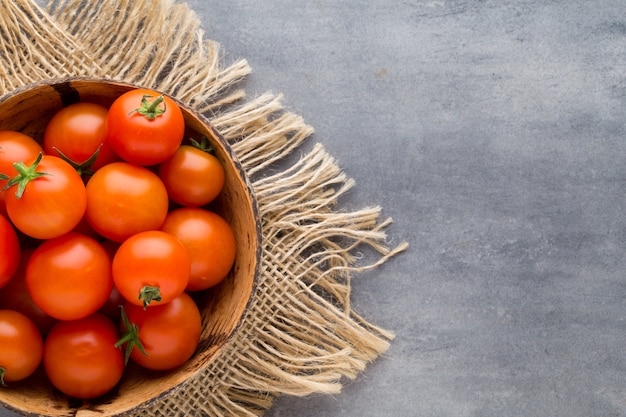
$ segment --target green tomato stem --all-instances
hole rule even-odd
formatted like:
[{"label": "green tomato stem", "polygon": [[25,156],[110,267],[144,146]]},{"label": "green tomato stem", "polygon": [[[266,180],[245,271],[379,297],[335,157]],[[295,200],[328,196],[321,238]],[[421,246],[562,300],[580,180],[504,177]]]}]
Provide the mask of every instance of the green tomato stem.
[{"label": "green tomato stem", "polygon": [[9,386],[5,383],[4,378],[6,373],[6,369],[4,367],[0,367],[0,386],[5,387]]},{"label": "green tomato stem", "polygon": [[84,175],[89,176],[93,175],[94,171],[91,168],[95,162],[103,145],[101,143],[96,150],[88,159],[83,162],[79,163],[74,161],[63,153],[61,150],[55,147],[52,149],[58,154],[60,158],[69,163],[77,172],[81,177]]},{"label": "green tomato stem", "polygon": [[125,343],[124,357],[125,365],[127,365],[133,349],[138,348],[142,354],[148,356],[148,355],[139,337],[139,327],[135,323],[131,323],[126,314],[122,305],[120,305],[122,322],[124,329],[122,336],[114,345],[117,348],[121,348]]},{"label": "green tomato stem", "polygon": [[140,107],[130,112],[132,113],[136,112],[146,117],[147,119],[152,120],[166,112],[166,104],[164,100],[164,96],[160,95],[152,100],[153,101],[148,101],[148,98],[154,98],[150,95],[144,95],[142,98]]},{"label": "green tomato stem", "polygon": [[160,292],[160,288],[156,286],[144,286],[140,291],[138,299],[143,301],[143,306],[145,310],[152,301],[161,301],[162,297]]},{"label": "green tomato stem", "polygon": [[17,184],[18,187],[15,195],[18,199],[21,198],[29,182],[38,178],[50,174],[43,172],[37,172],[36,170],[44,154],[40,153],[37,158],[30,167],[26,166],[23,162],[17,162],[13,164],[14,167],[18,173],[18,175],[10,179],[3,188],[4,191]]},{"label": "green tomato stem", "polygon": [[199,141],[193,138],[189,138],[191,145],[192,146],[197,149],[207,153],[212,154],[214,153],[214,149],[213,147],[208,140],[206,136],[203,136],[201,140]]}]

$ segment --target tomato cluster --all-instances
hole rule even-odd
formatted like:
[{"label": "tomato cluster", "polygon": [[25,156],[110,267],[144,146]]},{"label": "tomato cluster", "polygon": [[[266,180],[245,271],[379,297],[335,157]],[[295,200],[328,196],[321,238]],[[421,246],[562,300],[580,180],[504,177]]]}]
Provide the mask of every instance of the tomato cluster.
[{"label": "tomato cluster", "polygon": [[0,384],[30,377],[41,365],[48,379],[57,389],[71,397],[84,399],[102,396],[119,383],[129,360],[149,370],[171,370],[185,363],[196,351],[202,327],[201,315],[193,295],[218,284],[231,270],[236,252],[234,232],[224,218],[211,209],[211,202],[221,193],[225,179],[224,167],[211,151],[207,139],[186,138],[185,122],[179,105],[168,97],[151,90],[131,89],[108,106],[82,101],[63,108],[52,117],[40,142],[18,131],[0,131],[0,346]]}]

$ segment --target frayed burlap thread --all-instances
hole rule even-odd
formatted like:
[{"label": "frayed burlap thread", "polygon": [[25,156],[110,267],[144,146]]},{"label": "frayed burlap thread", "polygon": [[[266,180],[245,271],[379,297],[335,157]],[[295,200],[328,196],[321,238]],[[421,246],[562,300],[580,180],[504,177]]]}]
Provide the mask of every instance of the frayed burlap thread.
[{"label": "frayed burlap thread", "polygon": [[[38,80],[70,76],[106,77],[159,89],[177,97],[208,116],[220,132],[230,143],[252,181],[262,219],[263,251],[259,284],[252,304],[238,333],[209,367],[163,400],[141,411],[142,416],[260,416],[270,407],[274,398],[284,394],[301,396],[316,393],[338,394],[347,379],[353,379],[371,362],[387,350],[394,334],[368,322],[353,310],[350,303],[351,278],[354,273],[376,267],[408,247],[405,243],[390,248],[385,231],[392,221],[381,219],[381,207],[370,207],[354,211],[344,211],[337,203],[355,184],[319,143],[285,167],[287,157],[294,154],[314,131],[300,116],[285,110],[279,94],[268,93],[248,100],[240,84],[251,73],[248,63],[242,59],[224,66],[218,43],[205,39],[197,16],[184,4],[166,0],[111,0],[104,2],[77,0],[52,0],[44,10],[33,0],[0,0],[0,92],[4,93]],[[376,260],[364,265],[359,257],[364,250],[374,251]]]}]

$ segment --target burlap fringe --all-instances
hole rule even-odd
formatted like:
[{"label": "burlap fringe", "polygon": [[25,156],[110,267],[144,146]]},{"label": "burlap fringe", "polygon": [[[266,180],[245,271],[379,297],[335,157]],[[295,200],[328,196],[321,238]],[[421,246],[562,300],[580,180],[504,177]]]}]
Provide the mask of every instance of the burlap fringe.
[{"label": "burlap fringe", "polygon": [[[82,0],[51,0],[44,13],[33,0],[1,0],[0,87],[4,93],[39,79],[87,75],[113,78],[156,88],[175,96],[208,115],[233,148],[253,181],[263,221],[264,247],[261,278],[255,300],[238,335],[210,367],[164,401],[141,412],[146,416],[197,415],[260,416],[267,410],[276,396],[284,394],[338,393],[346,379],[353,378],[388,348],[392,333],[369,323],[353,311],[350,304],[350,280],[353,273],[378,266],[409,246],[404,243],[389,249],[385,230],[392,220],[381,220],[380,206],[347,213],[337,208],[338,199],[355,185],[319,143],[289,167],[272,173],[270,168],[298,149],[314,131],[299,116],[285,110],[280,95],[266,94],[246,102],[239,84],[251,71],[244,59],[223,67],[218,43],[204,39],[197,16],[185,5],[168,0],[110,0],[106,2],[86,2]],[[370,265],[359,265],[358,251],[367,246],[379,255]]]}]

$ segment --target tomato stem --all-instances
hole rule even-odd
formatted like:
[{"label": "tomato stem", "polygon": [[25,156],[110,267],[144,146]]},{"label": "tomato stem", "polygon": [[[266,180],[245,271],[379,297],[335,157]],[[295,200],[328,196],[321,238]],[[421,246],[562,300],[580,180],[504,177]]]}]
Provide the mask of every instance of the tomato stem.
[{"label": "tomato stem", "polygon": [[94,171],[91,168],[95,162],[99,154],[101,148],[104,144],[100,144],[96,150],[88,159],[81,163],[76,162],[64,154],[59,148],[53,147],[53,150],[58,154],[60,158],[69,163],[78,173],[81,177],[84,175],[89,176],[93,175]]},{"label": "tomato stem", "polygon": [[143,301],[143,306],[145,310],[152,301],[161,301],[162,297],[160,292],[160,288],[156,286],[144,286],[140,291],[138,299]]},{"label": "tomato stem", "polygon": [[22,197],[26,187],[29,182],[38,178],[50,174],[43,172],[37,172],[36,170],[44,154],[40,152],[37,158],[29,168],[22,161],[12,164],[18,173],[19,174],[9,180],[2,190],[5,191],[17,184],[18,187],[15,195],[18,199]]},{"label": "tomato stem", "polygon": [[131,114],[136,112],[146,117],[147,119],[152,120],[166,112],[166,104],[164,100],[164,96],[160,95],[152,100],[153,101],[148,101],[148,98],[153,98],[153,95],[145,94],[142,98],[140,107],[130,112]]},{"label": "tomato stem", "polygon": [[202,151],[207,153],[212,154],[214,153],[214,149],[213,147],[210,143],[206,136],[203,136],[201,140],[199,141],[193,138],[189,138],[190,141],[192,146]]},{"label": "tomato stem", "polygon": [[4,378],[6,373],[6,369],[4,367],[0,367],[0,386],[5,387],[9,386],[5,383]]},{"label": "tomato stem", "polygon": [[135,323],[131,323],[126,314],[123,306],[120,304],[122,322],[124,330],[122,337],[113,345],[117,348],[119,348],[126,343],[124,354],[125,365],[127,365],[132,351],[135,347],[139,349],[141,353],[147,356],[148,355],[139,337],[139,327]]}]

